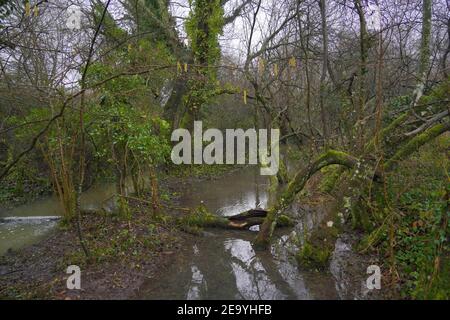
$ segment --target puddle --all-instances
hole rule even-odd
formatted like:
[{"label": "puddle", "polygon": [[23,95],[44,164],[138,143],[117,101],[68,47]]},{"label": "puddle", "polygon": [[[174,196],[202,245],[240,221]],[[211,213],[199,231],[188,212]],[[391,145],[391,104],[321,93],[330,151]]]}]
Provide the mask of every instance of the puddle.
[{"label": "puddle", "polygon": [[[319,215],[295,205],[293,209],[303,219],[294,230],[285,230],[288,234],[277,234],[277,240],[267,252],[253,251],[252,242],[257,233],[250,231],[232,231],[215,229],[207,231],[205,236],[193,238],[191,243],[185,243],[184,248],[173,264],[157,280],[153,279],[144,284],[137,294],[139,299],[237,299],[246,300],[269,299],[337,299],[338,295],[331,274],[300,271],[291,253],[297,249],[290,244],[289,237],[294,237],[305,229],[310,229]],[[269,200],[268,191],[268,179],[259,175],[257,170],[248,169],[227,175],[223,178],[186,186],[179,203],[184,207],[194,207],[202,203],[212,212],[222,216],[230,216],[256,207],[267,208]]]},{"label": "puddle", "polygon": [[[270,250],[262,252],[255,251],[252,246],[252,241],[256,235],[257,227],[247,231],[212,229],[206,230],[204,237],[193,237],[185,243],[174,263],[157,278],[147,281],[136,294],[136,299],[239,299],[244,300],[267,299],[346,299],[359,298],[360,284],[355,285],[347,280],[348,276],[343,270],[349,262],[347,254],[350,249],[343,243],[338,242],[331,264],[330,272],[313,272],[300,269],[292,254],[298,250],[295,244],[301,245],[303,233],[310,231],[323,217],[325,213],[297,204],[290,208],[298,223],[295,227],[277,230]],[[202,203],[212,212],[221,216],[231,216],[255,207],[267,208],[270,201],[268,192],[269,182],[267,177],[260,176],[258,169],[249,167],[218,179],[185,183],[179,201],[181,207],[195,207]],[[0,223],[0,255],[5,253],[10,248],[14,250],[39,241],[56,225],[57,221],[45,219],[23,219]],[[9,216],[24,217],[59,215],[60,211],[57,198],[49,198],[9,210],[0,211],[0,218]],[[95,187],[82,195],[82,208],[92,209],[99,208],[104,200],[114,194],[114,184]]]}]

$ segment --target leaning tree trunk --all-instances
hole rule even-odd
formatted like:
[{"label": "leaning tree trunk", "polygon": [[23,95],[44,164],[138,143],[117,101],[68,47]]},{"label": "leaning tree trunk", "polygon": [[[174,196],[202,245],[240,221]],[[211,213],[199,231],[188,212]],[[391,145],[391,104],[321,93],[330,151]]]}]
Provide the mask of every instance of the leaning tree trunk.
[{"label": "leaning tree trunk", "polygon": [[450,130],[450,121],[440,124],[438,124],[426,130],[422,133],[417,135],[406,143],[405,145],[401,146],[391,158],[386,162],[384,166],[386,171],[393,170],[399,162],[405,159],[418,149],[418,148],[432,140],[442,134]]},{"label": "leaning tree trunk", "polygon": [[359,163],[358,159],[343,152],[332,150],[328,150],[306,168],[297,173],[286,189],[279,198],[276,204],[268,211],[267,216],[262,225],[254,243],[256,248],[260,249],[264,249],[268,247],[273,231],[276,226],[277,219],[287,208],[294,200],[296,195],[304,188],[308,180],[318,171],[327,166],[334,164],[342,165],[349,168],[353,168]]},{"label": "leaning tree trunk", "polygon": [[[360,163],[358,159],[346,153],[333,150],[329,150],[323,154],[315,161],[303,170],[297,173],[284,192],[283,192],[278,201],[268,212],[254,243],[256,248],[261,249],[267,248],[270,243],[272,234],[277,222],[277,218],[283,213],[294,200],[296,195],[302,190],[311,176],[324,167],[335,164],[341,165],[348,168],[354,168]],[[450,122],[448,122],[436,125],[411,139],[398,149],[396,153],[385,163],[384,170],[389,171],[393,170],[399,162],[405,159],[423,145],[429,142],[440,135],[450,130]],[[374,171],[374,178],[379,180],[380,176],[378,171]]]}]

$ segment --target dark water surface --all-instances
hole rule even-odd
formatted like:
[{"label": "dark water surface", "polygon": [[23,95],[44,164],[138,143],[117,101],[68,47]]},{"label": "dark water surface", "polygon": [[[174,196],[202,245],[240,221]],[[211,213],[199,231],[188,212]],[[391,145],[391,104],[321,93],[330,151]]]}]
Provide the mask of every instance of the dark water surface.
[{"label": "dark water surface", "polygon": [[[174,263],[157,278],[147,281],[137,293],[136,298],[141,299],[321,299],[356,298],[361,288],[355,289],[348,285],[341,269],[342,262],[348,260],[349,247],[344,243],[339,245],[333,255],[331,272],[319,272],[300,270],[293,256],[302,240],[302,235],[320,222],[324,215],[322,211],[295,204],[291,210],[298,224],[293,228],[285,228],[277,231],[270,251],[260,252],[253,250],[252,243],[257,230],[247,231],[236,231],[217,229],[207,229],[202,237],[193,237],[184,244]],[[271,201],[268,191],[269,181],[267,177],[259,176],[259,169],[250,167],[230,174],[218,179],[186,183],[180,198],[180,205],[184,207],[195,207],[202,203],[212,212],[221,216],[233,215],[256,207],[267,208]],[[45,219],[0,222],[0,255],[10,248],[15,249],[37,242],[53,229],[57,222]],[[0,218],[10,216],[25,217],[59,215],[61,212],[57,198],[47,198],[9,210],[0,211]],[[114,186],[110,184],[93,187],[82,196],[82,208],[94,209],[101,207],[114,192]]]},{"label": "dark water surface", "polygon": [[[301,272],[293,258],[294,247],[290,244],[289,237],[298,238],[297,234],[305,228],[309,229],[320,216],[305,208],[294,207],[294,211],[301,218],[296,228],[283,230],[278,234],[270,252],[254,252],[251,242],[256,235],[256,231],[233,231],[210,229],[201,237],[197,237],[184,245],[183,251],[172,265],[160,278],[149,280],[138,293],[137,297],[143,299],[327,299],[339,298],[331,275],[312,272]],[[203,202],[210,211],[222,216],[233,215],[255,207],[267,208],[269,202],[268,189],[268,179],[259,175],[259,171],[250,168],[227,175],[223,178],[186,186],[180,201],[183,207],[194,207]]]}]

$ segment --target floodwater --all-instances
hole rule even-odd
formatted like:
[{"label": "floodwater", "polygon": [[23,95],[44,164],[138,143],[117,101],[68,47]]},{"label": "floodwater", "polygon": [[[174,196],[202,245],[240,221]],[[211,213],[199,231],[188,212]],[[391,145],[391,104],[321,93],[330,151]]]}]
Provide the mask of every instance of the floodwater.
[{"label": "floodwater", "polygon": [[20,220],[16,221],[0,222],[0,255],[4,254],[9,250],[15,250],[34,243],[44,238],[56,225],[58,221],[47,219],[31,219],[29,220]]},{"label": "floodwater", "polygon": [[[53,196],[36,200],[36,201],[15,207],[11,209],[7,208],[0,208],[0,255],[4,254],[9,250],[16,250],[42,240],[57,224],[56,220],[45,218],[52,216],[60,216],[62,212],[62,208],[57,198]],[[110,183],[93,186],[81,196],[81,205],[84,210],[93,210],[98,209],[105,205],[108,206],[107,200],[115,193],[115,185]],[[5,221],[4,218],[9,218],[14,217],[18,218]],[[30,219],[20,219],[27,216]],[[111,200],[108,205],[111,205]]]},{"label": "floodwater", "polygon": [[[294,204],[291,210],[297,224],[294,228],[277,229],[271,249],[264,252],[255,251],[252,246],[252,241],[256,235],[257,227],[249,231],[237,231],[217,229],[206,229],[203,236],[193,237],[184,244],[174,263],[157,278],[147,281],[136,294],[136,299],[323,299],[356,298],[358,290],[344,286],[336,275],[340,272],[339,260],[332,261],[333,272],[314,272],[300,269],[294,258],[294,254],[302,242],[302,235],[320,222],[325,213],[320,210]],[[212,180],[189,182],[184,185],[178,204],[184,207],[195,207],[202,203],[212,212],[221,216],[231,216],[255,207],[267,208],[272,201],[268,191],[268,178],[259,175],[259,170],[249,167]],[[5,222],[0,222],[0,254],[4,254],[9,248],[16,249],[37,242],[52,230],[57,223],[53,220],[37,218]],[[12,209],[0,211],[0,218],[11,216],[55,216],[61,213],[57,198],[48,198]],[[82,196],[82,207],[88,209],[94,209],[106,204],[103,202],[114,194],[114,186],[109,184],[92,188]],[[343,290],[356,293],[343,295]]]},{"label": "floodwater", "polygon": [[[276,240],[270,251],[264,252],[255,251],[252,246],[252,241],[256,235],[256,231],[233,231],[217,229],[208,229],[202,237],[195,237],[183,246],[183,251],[169,269],[156,280],[150,280],[137,292],[137,298],[144,299],[244,299],[248,300],[263,299],[335,299],[339,297],[331,274],[301,271],[292,255],[297,249],[294,245],[303,229],[310,229],[321,214],[295,205],[293,211],[300,221],[295,228],[277,231]],[[268,179],[259,175],[259,171],[250,168],[226,176],[217,180],[205,181],[186,186],[180,201],[183,207],[194,207],[202,203],[212,212],[222,216],[230,216],[257,207],[266,208],[270,202],[268,194]]]}]

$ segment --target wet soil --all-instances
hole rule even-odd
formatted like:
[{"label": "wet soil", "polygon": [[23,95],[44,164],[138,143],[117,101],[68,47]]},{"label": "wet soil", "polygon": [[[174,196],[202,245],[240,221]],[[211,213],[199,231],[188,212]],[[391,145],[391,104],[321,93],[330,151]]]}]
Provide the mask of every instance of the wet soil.
[{"label": "wet soil", "polygon": [[[143,208],[134,203],[133,219],[127,222],[109,217],[101,217],[94,215],[83,216],[82,223],[83,234],[87,241],[90,252],[90,258],[86,259],[80,247],[79,240],[74,228],[64,229],[59,227],[50,232],[45,238],[35,244],[17,251],[12,251],[0,258],[0,297],[5,299],[127,299],[135,295],[134,291],[138,289],[146,279],[151,279],[168,265],[179,248],[182,235],[171,227],[154,221],[151,217],[148,208]],[[69,275],[66,271],[69,265],[79,265],[81,270],[81,290],[67,290],[67,279]]]}]

